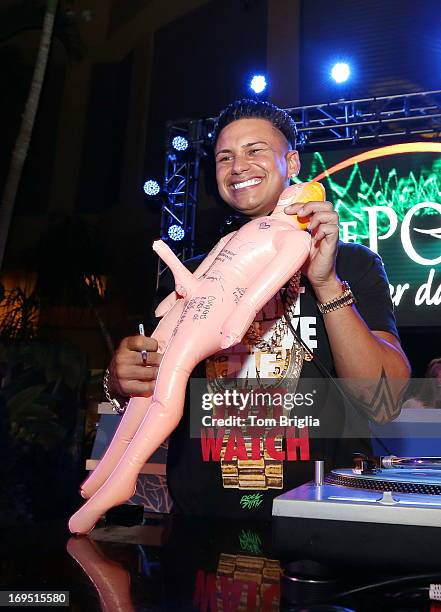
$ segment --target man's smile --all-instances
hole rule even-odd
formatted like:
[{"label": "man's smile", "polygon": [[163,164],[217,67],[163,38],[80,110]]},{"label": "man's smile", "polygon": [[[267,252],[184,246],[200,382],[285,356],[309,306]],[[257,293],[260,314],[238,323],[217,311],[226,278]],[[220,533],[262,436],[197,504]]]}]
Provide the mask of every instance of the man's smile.
[{"label": "man's smile", "polygon": [[234,209],[252,218],[266,215],[273,210],[282,190],[288,186],[288,178],[299,170],[298,153],[289,149],[289,144],[283,133],[273,127],[272,122],[259,118],[246,118],[233,121],[224,127],[219,134],[215,149],[216,177],[220,195],[224,201]]},{"label": "man's smile", "polygon": [[237,182],[231,184],[232,189],[236,191],[239,190],[255,186],[261,183],[262,182],[262,178],[254,177],[256,178],[252,178],[245,181]]}]

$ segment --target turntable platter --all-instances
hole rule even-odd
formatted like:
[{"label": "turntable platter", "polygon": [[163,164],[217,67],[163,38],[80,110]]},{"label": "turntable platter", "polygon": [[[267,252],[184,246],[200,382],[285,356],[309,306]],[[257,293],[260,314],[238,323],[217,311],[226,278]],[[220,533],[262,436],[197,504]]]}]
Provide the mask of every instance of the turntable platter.
[{"label": "turntable platter", "polygon": [[310,482],[276,497],[273,502],[273,517],[289,517],[375,523],[383,523],[437,527],[441,526],[441,470],[420,469],[391,469],[379,468],[374,471],[357,473],[352,469],[335,469],[325,476],[322,484]]},{"label": "turntable platter", "polygon": [[331,471],[325,478],[325,483],[340,486],[375,491],[386,491],[430,495],[441,495],[441,470],[425,470],[401,469],[379,469],[376,473],[370,474],[365,473],[361,474],[357,474],[351,469],[336,469]]}]

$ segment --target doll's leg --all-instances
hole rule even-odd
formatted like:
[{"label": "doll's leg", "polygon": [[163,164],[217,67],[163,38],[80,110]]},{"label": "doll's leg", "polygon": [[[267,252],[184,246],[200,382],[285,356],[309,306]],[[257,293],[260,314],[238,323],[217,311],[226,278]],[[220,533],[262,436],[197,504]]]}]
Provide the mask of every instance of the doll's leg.
[{"label": "doll's leg", "polygon": [[123,503],[131,497],[136,489],[137,478],[142,467],[154,452],[175,429],[182,415],[186,386],[189,376],[189,371],[175,367],[173,371],[167,373],[163,378],[163,389],[159,389],[159,394],[155,393],[149,409],[132,440],[114,470],[97,492],[73,515],[69,522],[69,528],[72,533],[81,534],[90,532],[98,520],[109,508]]},{"label": "doll's leg", "polygon": [[72,533],[88,533],[98,520],[109,508],[124,502],[132,496],[136,488],[137,477],[143,465],[178,425],[183,413],[186,387],[191,372],[196,364],[210,354],[219,349],[219,333],[211,334],[213,327],[207,319],[206,324],[194,325],[191,319],[186,319],[178,329],[169,345],[161,363],[154,393],[150,407],[132,440],[114,470],[101,487],[74,515],[69,522],[69,528]]},{"label": "doll's leg", "polygon": [[[90,498],[102,485],[110,475],[118,463],[137,431],[151,404],[151,397],[132,397],[111,442],[96,468],[82,484],[80,488],[80,493],[84,499]],[[160,322],[152,335],[158,341],[160,352],[164,352],[184,307],[184,300],[179,300],[172,309]]]}]

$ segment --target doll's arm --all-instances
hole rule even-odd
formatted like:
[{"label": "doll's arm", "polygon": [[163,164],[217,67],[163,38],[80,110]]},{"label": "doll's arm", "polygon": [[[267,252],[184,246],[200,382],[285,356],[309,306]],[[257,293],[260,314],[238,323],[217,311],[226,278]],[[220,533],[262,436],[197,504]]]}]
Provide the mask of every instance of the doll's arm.
[{"label": "doll's arm", "polygon": [[176,292],[183,297],[192,291],[196,284],[196,280],[192,273],[186,268],[166,243],[161,240],[153,242],[152,248],[170,269],[174,277]]},{"label": "doll's arm", "polygon": [[[193,273],[194,278],[200,278],[209,268],[217,256],[223,248],[236,233],[237,232],[232,232],[219,240],[217,244],[212,249],[202,261]],[[159,303],[155,311],[155,317],[163,317],[170,309],[174,304],[178,298],[177,292],[173,291]]]}]

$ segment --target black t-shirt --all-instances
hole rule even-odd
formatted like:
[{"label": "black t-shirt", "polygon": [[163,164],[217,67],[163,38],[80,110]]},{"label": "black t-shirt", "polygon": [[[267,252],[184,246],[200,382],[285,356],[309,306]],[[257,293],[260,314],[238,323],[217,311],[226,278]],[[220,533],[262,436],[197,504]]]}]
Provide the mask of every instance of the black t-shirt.
[{"label": "black t-shirt", "polygon": [[[307,417],[310,421],[303,420],[310,427],[292,426],[281,436],[270,430],[256,437],[243,435],[237,428],[204,428],[199,439],[190,436],[190,408],[188,394],[183,418],[169,440],[167,468],[168,485],[177,511],[188,515],[223,516],[231,518],[270,518],[273,497],[312,479],[314,474],[313,459],[324,459],[327,467],[350,467],[353,452],[370,452],[368,422],[363,412],[351,401],[346,401],[329,379],[335,375],[332,356],[322,317],[317,308],[316,299],[307,279],[302,276],[296,302],[290,306],[290,323],[313,355],[313,360],[303,360],[299,380],[296,376],[297,360],[293,333],[287,324],[275,351],[260,351],[245,341],[225,351],[221,351],[196,368],[192,376],[203,377],[207,374],[215,392],[221,388],[223,379],[256,379],[268,381],[273,393],[282,388],[290,390],[292,382],[295,393],[314,394],[313,406],[292,409],[288,416]],[[337,257],[337,275],[349,283],[357,301],[356,307],[370,330],[387,331],[398,337],[386,273],[380,257],[362,245],[340,242]],[[259,313],[253,325],[264,340],[273,339],[275,327],[286,308],[286,292],[281,291]],[[158,296],[162,298],[174,289],[171,275],[166,275]],[[193,272],[202,259],[198,258],[185,262],[188,268]],[[321,426],[314,427],[313,416]],[[350,436],[348,428],[356,432]]]}]

